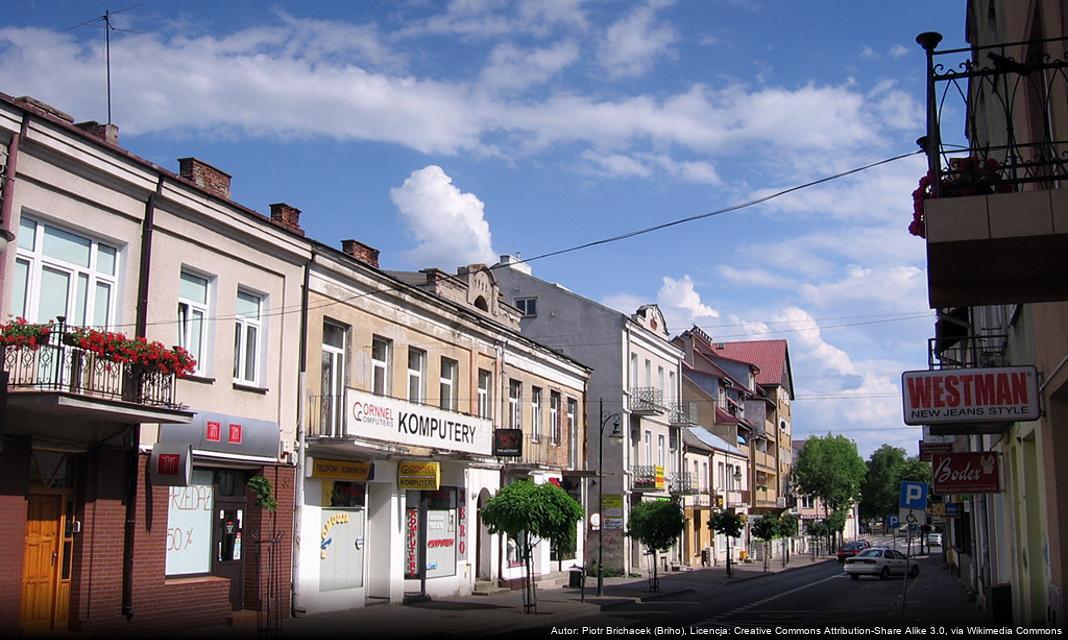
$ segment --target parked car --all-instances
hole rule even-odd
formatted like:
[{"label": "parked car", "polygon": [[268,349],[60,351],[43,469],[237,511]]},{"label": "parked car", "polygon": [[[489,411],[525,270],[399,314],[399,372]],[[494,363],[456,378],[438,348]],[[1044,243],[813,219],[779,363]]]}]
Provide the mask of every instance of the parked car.
[{"label": "parked car", "polygon": [[943,538],[941,533],[937,532],[930,532],[927,539],[929,546],[936,546],[941,547],[943,544]]},{"label": "parked car", "polygon": [[843,562],[847,558],[852,557],[871,546],[867,541],[861,540],[846,543],[837,549],[837,558],[839,562]]},{"label": "parked car", "polygon": [[854,580],[858,580],[861,575],[875,575],[884,580],[893,575],[905,575],[907,565],[908,577],[913,578],[918,576],[919,568],[917,564],[907,564],[907,560],[905,555],[893,549],[883,548],[870,548],[864,550],[852,557],[845,559],[844,570]]}]

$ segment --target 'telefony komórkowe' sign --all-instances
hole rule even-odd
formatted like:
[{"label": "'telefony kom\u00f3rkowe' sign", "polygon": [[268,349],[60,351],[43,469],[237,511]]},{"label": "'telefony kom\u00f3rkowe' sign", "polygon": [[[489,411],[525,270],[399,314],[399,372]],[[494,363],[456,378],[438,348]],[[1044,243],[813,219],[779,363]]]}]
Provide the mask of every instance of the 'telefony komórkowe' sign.
[{"label": "'telefony kom\u00f3rkowe' sign", "polygon": [[375,395],[348,387],[345,400],[348,435],[388,442],[489,456],[492,455],[492,423],[487,420],[385,397]]},{"label": "'telefony kom\u00f3rkowe' sign", "polygon": [[946,369],[942,370],[904,372],[902,376],[902,390],[904,409],[904,423],[910,425],[926,425],[956,423],[1014,422],[1036,420],[1039,416],[1037,373],[1033,366],[1018,367]]}]

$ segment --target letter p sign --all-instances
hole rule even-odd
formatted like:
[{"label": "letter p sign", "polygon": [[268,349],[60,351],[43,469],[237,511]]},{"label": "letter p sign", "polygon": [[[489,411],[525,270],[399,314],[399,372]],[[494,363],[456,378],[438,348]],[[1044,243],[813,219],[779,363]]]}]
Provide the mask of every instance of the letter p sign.
[{"label": "letter p sign", "polygon": [[927,501],[927,487],[926,483],[906,481],[901,482],[901,489],[899,505],[900,507],[922,511],[926,509]]}]

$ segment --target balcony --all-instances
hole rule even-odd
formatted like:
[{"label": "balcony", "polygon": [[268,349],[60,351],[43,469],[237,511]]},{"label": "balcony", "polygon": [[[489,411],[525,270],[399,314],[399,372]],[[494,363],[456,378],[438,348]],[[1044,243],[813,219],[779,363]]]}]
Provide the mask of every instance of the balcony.
[{"label": "balcony", "polygon": [[928,340],[928,362],[930,370],[972,367],[999,367],[1008,365],[1006,353],[1008,335],[991,333],[983,335],[952,336],[932,338]]},{"label": "balcony", "polygon": [[685,426],[698,423],[698,418],[697,403],[691,401],[671,403],[669,407],[670,411],[670,422],[672,425]]},{"label": "balcony", "polygon": [[641,465],[636,465],[631,467],[632,485],[632,489],[637,492],[664,492],[667,488],[663,467],[659,466]]},{"label": "balcony", "polygon": [[772,472],[775,472],[775,460],[773,456],[764,452],[756,451],[752,453],[755,464],[759,467],[762,467]]},{"label": "balcony", "polygon": [[[150,369],[147,365],[116,361],[65,342],[65,337],[71,328],[60,322],[34,346],[0,346],[0,361],[7,377],[8,407],[32,412],[74,416],[95,420],[133,424],[157,422],[168,423],[188,423],[193,415],[175,398],[176,374]],[[24,425],[38,432],[48,425]]]},{"label": "balcony", "polygon": [[546,467],[558,469],[568,469],[566,443],[554,443],[547,435],[541,434],[537,439],[529,434],[524,434],[525,438],[522,454],[519,458],[512,458],[504,459],[505,463],[536,467]]},{"label": "balcony", "polygon": [[700,491],[697,477],[692,472],[678,472],[671,475],[669,483],[670,489],[670,493],[674,495],[697,495]]},{"label": "balcony", "polygon": [[639,415],[656,415],[664,412],[665,408],[663,405],[663,391],[655,387],[634,387],[629,390],[630,404],[630,412]]},{"label": "balcony", "polygon": [[[1067,39],[1053,39],[936,51],[939,34],[922,34],[917,39],[928,52],[928,134],[921,142],[927,152],[930,175],[929,197],[923,203],[928,260],[929,298],[932,307],[975,306],[1068,300],[1068,215],[1068,191],[1061,188],[1068,177],[1068,143],[1063,128],[1068,115],[1063,99],[1068,83]],[[966,139],[952,137],[963,129]]]}]

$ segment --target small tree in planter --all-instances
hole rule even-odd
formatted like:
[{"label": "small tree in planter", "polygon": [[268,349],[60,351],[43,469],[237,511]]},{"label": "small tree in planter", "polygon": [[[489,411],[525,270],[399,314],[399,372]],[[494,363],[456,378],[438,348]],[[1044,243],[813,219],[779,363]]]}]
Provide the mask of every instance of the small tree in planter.
[{"label": "small tree in planter", "polygon": [[535,586],[531,578],[533,548],[543,539],[553,540],[558,546],[574,539],[576,523],[584,517],[582,507],[560,488],[550,483],[537,485],[527,480],[520,480],[503,487],[482,509],[482,520],[493,534],[503,533],[516,542],[525,567],[523,582],[525,610],[536,610],[536,597]]},{"label": "small tree in planter", "polygon": [[708,526],[713,532],[721,534],[726,537],[727,550],[727,575],[732,576],[732,562],[730,546],[730,539],[740,537],[746,521],[746,516],[725,509],[721,509],[714,512],[708,522]]},{"label": "small tree in planter", "polygon": [[763,515],[752,524],[752,535],[763,541],[764,551],[764,571],[768,571],[768,562],[770,551],[770,541],[779,535],[779,524],[778,517],[770,513]]},{"label": "small tree in planter", "polygon": [[631,509],[630,524],[627,534],[652,551],[653,569],[649,590],[656,591],[659,585],[657,571],[657,551],[668,551],[685,529],[685,516],[680,505],[675,501],[661,502],[641,502]]}]

